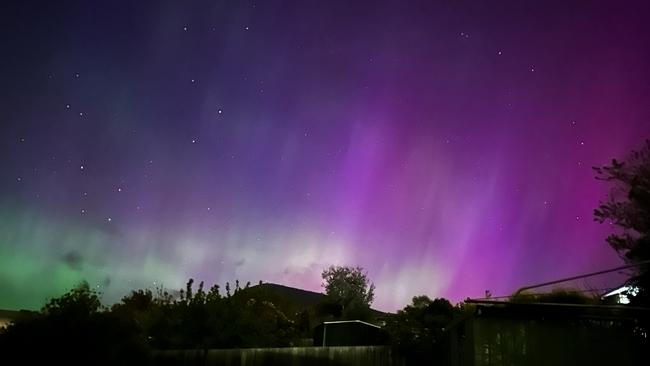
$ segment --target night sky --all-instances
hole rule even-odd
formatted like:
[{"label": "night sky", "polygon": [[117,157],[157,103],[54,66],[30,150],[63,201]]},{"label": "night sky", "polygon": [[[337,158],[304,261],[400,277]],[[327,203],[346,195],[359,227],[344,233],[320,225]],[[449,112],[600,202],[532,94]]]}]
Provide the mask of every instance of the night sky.
[{"label": "night sky", "polygon": [[321,271],[331,264],[363,266],[377,286],[375,308],[392,311],[407,304],[414,295],[444,296],[454,301],[485,294],[508,295],[521,286],[618,265],[622,262],[604,240],[613,227],[593,222],[592,212],[609,188],[595,179],[591,167],[622,157],[650,136],[650,32],[647,27],[650,1],[520,1],[20,1],[0,4],[0,308],[35,308],[84,279],[101,292],[108,304],[135,288],[181,288],[190,277],[210,283],[269,281],[321,292]]}]

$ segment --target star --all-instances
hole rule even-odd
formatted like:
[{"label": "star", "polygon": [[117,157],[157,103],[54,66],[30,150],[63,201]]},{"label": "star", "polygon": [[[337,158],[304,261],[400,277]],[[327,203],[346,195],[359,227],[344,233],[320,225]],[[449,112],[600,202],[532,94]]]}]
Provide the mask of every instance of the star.
[{"label": "star", "polygon": [[112,218],[111,217],[107,217],[106,220],[108,222],[112,222]]}]

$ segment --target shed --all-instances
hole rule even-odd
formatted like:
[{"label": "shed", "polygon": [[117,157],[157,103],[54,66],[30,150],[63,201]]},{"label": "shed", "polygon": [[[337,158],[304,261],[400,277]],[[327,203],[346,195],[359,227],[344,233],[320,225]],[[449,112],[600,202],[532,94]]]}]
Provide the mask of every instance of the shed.
[{"label": "shed", "polygon": [[314,346],[359,346],[382,345],[388,344],[388,333],[380,327],[376,325],[359,320],[346,320],[344,321],[334,321],[324,322],[314,328]]}]

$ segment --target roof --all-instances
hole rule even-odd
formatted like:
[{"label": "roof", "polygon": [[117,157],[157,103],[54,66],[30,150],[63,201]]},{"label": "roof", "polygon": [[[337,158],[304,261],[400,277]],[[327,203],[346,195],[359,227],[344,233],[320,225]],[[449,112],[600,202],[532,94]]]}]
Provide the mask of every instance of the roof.
[{"label": "roof", "polygon": [[326,325],[331,324],[353,323],[358,323],[373,327],[380,329],[381,329],[381,327],[374,324],[373,324],[359,320],[344,320],[340,321],[328,321],[321,323]]},{"label": "roof", "polygon": [[624,305],[571,304],[563,303],[545,303],[541,302],[525,303],[479,300],[481,301],[471,300],[466,302],[475,305],[477,308],[474,315],[482,316],[485,315],[492,315],[512,317],[551,316],[575,318],[585,318],[616,319],[620,320],[627,319],[647,318],[650,317],[650,308],[628,306]]},{"label": "roof", "polygon": [[626,305],[604,305],[582,304],[550,303],[521,303],[505,301],[483,300],[476,300],[468,299],[464,303],[475,306],[474,310],[470,312],[465,312],[449,324],[446,328],[447,331],[472,318],[491,317],[501,317],[523,319],[544,319],[548,318],[577,319],[593,319],[619,321],[635,321],[641,318],[646,319],[650,319],[650,308],[628,306]]}]

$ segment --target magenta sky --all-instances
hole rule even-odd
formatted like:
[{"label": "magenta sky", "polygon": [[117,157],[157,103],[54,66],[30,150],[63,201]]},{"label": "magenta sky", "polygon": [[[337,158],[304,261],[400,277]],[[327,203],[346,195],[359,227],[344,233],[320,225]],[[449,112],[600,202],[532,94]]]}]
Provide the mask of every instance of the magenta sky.
[{"label": "magenta sky", "polygon": [[84,278],[104,292],[106,301],[113,301],[130,289],[158,284],[178,289],[190,277],[208,282],[264,280],[319,291],[320,271],[332,264],[364,266],[377,286],[376,307],[387,311],[403,307],[413,295],[445,296],[455,301],[485,294],[506,295],[524,285],[619,265],[620,261],[603,240],[611,228],[593,222],[592,212],[608,188],[594,179],[591,167],[622,156],[650,136],[648,2],[632,1],[620,6],[612,2],[554,1],[527,2],[425,1],[322,1],[66,2],[26,1],[7,6],[1,13],[0,106],[0,308],[38,307],[47,296],[55,296]]}]

